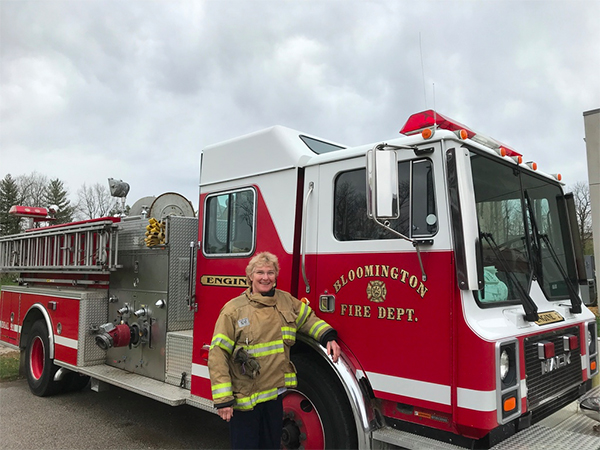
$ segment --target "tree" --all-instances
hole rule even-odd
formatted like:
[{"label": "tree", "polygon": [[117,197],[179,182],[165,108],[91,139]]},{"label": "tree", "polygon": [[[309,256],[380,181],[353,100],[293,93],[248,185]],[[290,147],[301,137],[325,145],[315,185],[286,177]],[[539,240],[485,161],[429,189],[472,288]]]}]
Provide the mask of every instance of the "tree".
[{"label": "tree", "polygon": [[30,173],[32,174],[18,176],[16,180],[19,187],[21,198],[21,202],[24,206],[41,207],[45,207],[50,206],[43,203],[44,201],[49,181],[47,176],[34,172]]},{"label": "tree", "polygon": [[64,187],[64,183],[58,179],[51,180],[47,186],[44,195],[44,204],[49,207],[53,205],[57,206],[58,210],[55,215],[55,219],[54,224],[58,224],[67,223],[73,221],[74,207],[70,205],[70,201],[68,199],[68,193]]},{"label": "tree", "polygon": [[97,183],[89,187],[84,183],[77,193],[78,197],[78,202],[76,206],[77,216],[82,219],[92,219],[106,216],[110,214],[110,211],[116,207],[115,202],[107,188],[99,183]]},{"label": "tree", "polygon": [[17,183],[9,173],[0,182],[0,236],[15,234],[21,232],[20,224],[21,218],[8,214],[11,207],[20,203],[19,189]]},{"label": "tree", "polygon": [[583,249],[585,254],[592,254],[592,227],[591,206],[589,186],[586,182],[578,182],[571,186],[570,188],[573,194],[575,206],[575,211],[578,225],[578,229]]}]

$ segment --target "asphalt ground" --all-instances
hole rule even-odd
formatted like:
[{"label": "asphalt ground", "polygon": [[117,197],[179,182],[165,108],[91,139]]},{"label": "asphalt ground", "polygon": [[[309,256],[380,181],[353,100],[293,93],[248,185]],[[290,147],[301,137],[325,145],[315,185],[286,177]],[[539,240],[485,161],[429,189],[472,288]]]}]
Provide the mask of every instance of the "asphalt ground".
[{"label": "asphalt ground", "polygon": [[175,407],[111,386],[108,391],[98,393],[90,390],[89,386],[79,392],[66,393],[46,398],[35,397],[29,390],[26,379],[0,383],[0,450],[57,449],[65,450],[104,449],[222,449],[229,448],[228,425],[216,415],[187,405]]}]

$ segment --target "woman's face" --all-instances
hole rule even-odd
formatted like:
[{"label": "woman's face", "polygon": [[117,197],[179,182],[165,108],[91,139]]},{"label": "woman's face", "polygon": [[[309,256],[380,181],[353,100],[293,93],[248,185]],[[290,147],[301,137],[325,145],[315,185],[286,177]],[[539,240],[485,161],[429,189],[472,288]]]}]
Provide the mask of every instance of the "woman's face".
[{"label": "woman's face", "polygon": [[275,269],[272,264],[265,264],[267,265],[258,266],[256,267],[250,277],[252,292],[261,294],[269,292],[274,286],[276,281],[276,274]]}]

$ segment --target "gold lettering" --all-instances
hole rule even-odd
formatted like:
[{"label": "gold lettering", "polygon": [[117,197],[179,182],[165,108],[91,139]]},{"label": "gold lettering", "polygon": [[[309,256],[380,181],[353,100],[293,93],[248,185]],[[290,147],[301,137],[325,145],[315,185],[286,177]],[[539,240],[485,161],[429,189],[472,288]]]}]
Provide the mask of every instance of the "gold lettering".
[{"label": "gold lettering", "polygon": [[355,278],[355,274],[354,270],[351,269],[348,273],[348,278],[351,283]]},{"label": "gold lettering", "polygon": [[401,319],[402,321],[402,317],[405,313],[405,310],[402,308],[396,308],[397,312],[397,316],[396,320],[400,321]]},{"label": "gold lettering", "polygon": [[336,293],[338,293],[342,286],[339,280],[336,280],[334,284],[334,288]]},{"label": "gold lettering", "polygon": [[341,316],[344,316],[346,312],[348,305],[344,304],[341,304],[340,313]]},{"label": "gold lettering", "polygon": [[389,266],[381,266],[382,271],[382,275],[380,276],[388,278],[389,276]]},{"label": "gold lettering", "polygon": [[386,317],[386,309],[384,307],[380,306],[378,308],[378,319],[382,319]]},{"label": "gold lettering", "polygon": [[393,307],[388,307],[387,310],[387,319],[390,320],[394,320],[394,312],[395,312]]},{"label": "gold lettering", "polygon": [[361,278],[363,277],[363,269],[362,267],[358,267],[356,270],[356,277],[360,279]]},{"label": "gold lettering", "polygon": [[363,307],[359,305],[355,305],[354,310],[355,308],[355,316],[358,317],[363,317],[362,308]]},{"label": "gold lettering", "polygon": [[340,279],[342,283],[342,287],[346,285],[349,282],[344,278],[343,274],[340,278]]},{"label": "gold lettering", "polygon": [[402,269],[400,270],[401,274],[401,281],[402,283],[406,283],[406,277],[409,273],[406,270]]},{"label": "gold lettering", "polygon": [[394,279],[394,280],[398,279],[398,268],[393,266],[390,272],[390,278]]},{"label": "gold lettering", "polygon": [[375,276],[379,276],[379,270],[380,266],[379,265],[375,265],[376,270],[375,271]]},{"label": "gold lettering", "polygon": [[365,271],[365,277],[372,277],[374,276],[373,269],[373,265],[369,265],[371,266],[366,266],[364,267]]},{"label": "gold lettering", "polygon": [[426,288],[422,282],[421,282],[418,289],[417,288],[417,293],[420,294],[420,295],[423,299],[425,295],[428,289],[429,288]]},{"label": "gold lettering", "polygon": [[[406,312],[408,316],[408,321],[411,322],[413,321],[414,309],[407,309]],[[415,320],[416,322],[416,317]]]},{"label": "gold lettering", "polygon": [[364,308],[364,317],[366,318],[370,318],[371,316],[371,312],[370,314],[371,308],[371,306],[369,305],[365,305]]},{"label": "gold lettering", "polygon": [[353,317],[354,316],[353,311],[354,305],[349,305],[349,313],[348,315],[349,317]]},{"label": "gold lettering", "polygon": [[409,279],[409,286],[414,289],[417,285],[418,284],[418,280],[416,276],[412,275]]}]

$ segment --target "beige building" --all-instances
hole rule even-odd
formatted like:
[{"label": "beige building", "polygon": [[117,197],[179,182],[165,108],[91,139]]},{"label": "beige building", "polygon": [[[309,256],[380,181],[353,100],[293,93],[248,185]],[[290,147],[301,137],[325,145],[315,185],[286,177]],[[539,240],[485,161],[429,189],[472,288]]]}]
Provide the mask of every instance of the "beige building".
[{"label": "beige building", "polygon": [[590,200],[592,208],[592,229],[594,240],[594,252],[596,264],[596,272],[598,272],[598,267],[600,264],[600,109],[583,112],[584,120],[585,136],[588,166],[588,175],[590,196]]}]

